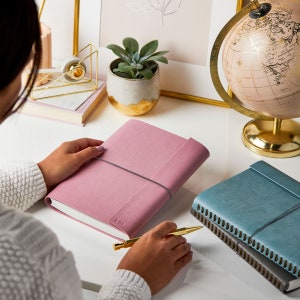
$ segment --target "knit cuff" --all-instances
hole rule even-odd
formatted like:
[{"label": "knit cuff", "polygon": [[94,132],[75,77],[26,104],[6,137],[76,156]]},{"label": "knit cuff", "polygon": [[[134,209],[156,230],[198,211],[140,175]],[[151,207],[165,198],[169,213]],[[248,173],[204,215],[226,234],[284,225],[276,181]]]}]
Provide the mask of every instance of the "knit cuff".
[{"label": "knit cuff", "polygon": [[0,165],[0,194],[2,203],[14,208],[25,210],[41,199],[45,196],[47,191],[45,182],[41,171],[36,163],[29,161],[13,161],[9,162],[2,162]]},{"label": "knit cuff", "polygon": [[40,169],[36,163],[34,162],[27,162],[31,175],[32,173],[32,178],[34,178],[34,184],[33,184],[36,201],[41,199],[46,195],[47,191],[47,189],[45,181],[42,173]]},{"label": "knit cuff", "polygon": [[120,269],[115,272],[113,277],[110,282],[102,287],[100,291],[98,296],[98,300],[104,299],[106,300],[121,299],[125,300],[130,299],[143,300],[147,300],[151,299],[151,291],[146,281],[136,273],[126,270]]}]

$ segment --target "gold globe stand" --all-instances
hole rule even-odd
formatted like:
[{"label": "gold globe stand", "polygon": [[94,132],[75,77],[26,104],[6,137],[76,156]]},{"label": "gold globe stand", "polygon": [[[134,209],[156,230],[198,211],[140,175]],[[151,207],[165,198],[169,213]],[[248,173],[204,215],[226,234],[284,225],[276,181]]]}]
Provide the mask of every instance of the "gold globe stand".
[{"label": "gold globe stand", "polygon": [[274,118],[276,119],[270,120],[266,120],[256,119],[249,122],[245,125],[243,130],[242,137],[243,142],[247,148],[256,153],[262,155],[277,158],[284,158],[296,156],[300,154],[300,124],[292,120],[283,120]]},{"label": "gold globe stand", "polygon": [[251,110],[243,106],[240,101],[229,95],[227,91],[223,87],[218,72],[218,62],[220,49],[225,38],[234,25],[249,13],[258,17],[267,13],[267,8],[260,4],[257,0],[253,0],[236,14],[223,28],[218,35],[213,46],[210,59],[210,70],[213,83],[218,93],[224,101],[237,111],[245,115],[254,119],[245,125],[242,134],[242,140],[245,146],[252,151],[258,154],[270,157],[279,158],[285,158],[300,155],[300,124],[292,120],[284,120],[270,117]]}]

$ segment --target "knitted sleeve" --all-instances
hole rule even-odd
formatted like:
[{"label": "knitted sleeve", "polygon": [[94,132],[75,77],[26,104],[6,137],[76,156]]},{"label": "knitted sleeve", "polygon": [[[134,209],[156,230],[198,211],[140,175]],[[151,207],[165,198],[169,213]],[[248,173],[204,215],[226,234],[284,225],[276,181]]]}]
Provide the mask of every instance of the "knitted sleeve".
[{"label": "knitted sleeve", "polygon": [[16,208],[20,209],[24,211],[46,195],[47,191],[43,176],[39,168],[36,163],[27,161],[17,161],[13,162],[0,162],[0,198],[2,203],[10,207]]},{"label": "knitted sleeve", "polygon": [[82,300],[81,288],[79,276],[76,270],[74,260],[72,255],[61,247],[54,233],[42,224],[41,222],[22,212],[4,207],[0,205],[0,291],[0,299],[4,299],[57,300]]},{"label": "knitted sleeve", "polygon": [[148,285],[142,277],[133,272],[126,270],[117,270],[114,275],[112,279],[105,285],[103,285],[98,295],[97,300],[113,300],[117,299],[128,300],[147,300],[151,299],[151,293],[150,289]]},{"label": "knitted sleeve", "polygon": [[[1,203],[13,208],[25,210],[45,196],[47,190],[42,173],[36,163],[23,161],[18,162],[0,163],[0,280],[0,299],[4,299],[59,300],[63,299],[82,300],[80,282],[73,257],[70,253],[65,251],[59,244],[55,235],[38,221],[23,213],[14,210],[4,209]],[[98,296],[98,300],[132,299],[143,300],[151,299],[151,292],[147,284],[141,277],[134,273],[126,270],[117,270],[110,282],[101,289]]]}]

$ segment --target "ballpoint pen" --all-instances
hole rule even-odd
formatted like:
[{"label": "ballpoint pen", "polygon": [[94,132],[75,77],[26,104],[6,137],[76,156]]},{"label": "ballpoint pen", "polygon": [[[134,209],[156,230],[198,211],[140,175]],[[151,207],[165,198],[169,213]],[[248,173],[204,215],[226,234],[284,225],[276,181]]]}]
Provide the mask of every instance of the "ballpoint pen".
[{"label": "ballpoint pen", "polygon": [[[204,227],[202,226],[195,226],[191,227],[185,227],[179,228],[173,232],[172,232],[167,235],[185,235],[197,230],[198,230]],[[122,242],[113,244],[113,248],[114,250],[118,250],[122,248],[127,248],[132,246],[140,237],[136,237]]]}]

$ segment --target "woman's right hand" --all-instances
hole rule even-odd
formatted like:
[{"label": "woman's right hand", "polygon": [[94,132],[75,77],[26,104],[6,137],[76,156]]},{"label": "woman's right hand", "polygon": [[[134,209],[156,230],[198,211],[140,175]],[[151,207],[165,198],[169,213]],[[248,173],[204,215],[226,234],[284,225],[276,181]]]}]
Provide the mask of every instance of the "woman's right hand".
[{"label": "woman's right hand", "polygon": [[192,257],[191,247],[183,236],[167,235],[176,230],[178,226],[173,222],[165,221],[155,227],[146,233],[134,244],[121,261],[118,266],[118,269],[124,269],[132,271],[143,277],[151,289],[152,295],[156,293],[169,283],[179,270],[191,261]]}]

